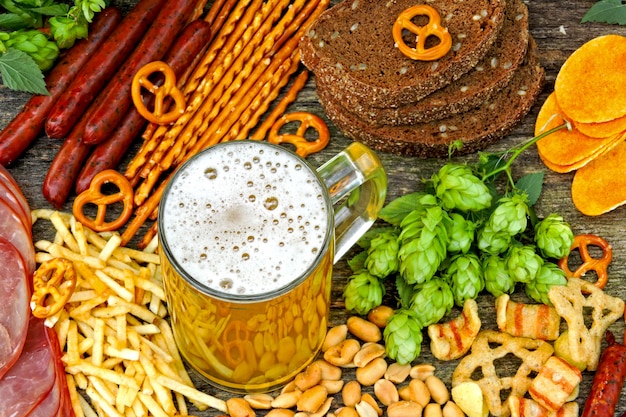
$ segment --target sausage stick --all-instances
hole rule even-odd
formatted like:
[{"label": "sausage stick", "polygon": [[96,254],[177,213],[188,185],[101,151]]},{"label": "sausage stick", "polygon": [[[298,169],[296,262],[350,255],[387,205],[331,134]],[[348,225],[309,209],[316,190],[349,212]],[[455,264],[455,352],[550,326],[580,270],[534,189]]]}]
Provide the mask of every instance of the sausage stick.
[{"label": "sausage stick", "polygon": [[118,24],[122,18],[120,10],[114,7],[107,7],[102,12],[98,13],[89,29],[89,35],[87,39],[81,39],[63,55],[61,59],[47,75],[45,80],[50,95],[35,95],[30,98],[24,107],[0,134],[0,164],[7,166],[16,160],[42,131],[47,117],[54,104],[76,75],[89,59],[98,49]]},{"label": "sausage stick", "polygon": [[626,376],[626,346],[616,342],[615,338],[611,332],[607,330],[606,338],[608,345],[602,353],[599,364],[594,377],[591,389],[582,413],[582,417],[598,417],[613,416],[619,399]]},{"label": "sausage stick", "polygon": [[192,0],[166,1],[140,43],[114,77],[107,85],[100,95],[104,97],[91,113],[86,125],[83,140],[86,144],[95,145],[105,140],[115,128],[123,116],[128,110],[132,102],[130,90],[133,77],[140,68],[149,62],[161,59],[166,53],[175,38],[185,25],[197,2]]},{"label": "sausage stick", "polygon": [[122,20],[113,32],[82,68],[64,92],[58,99],[49,114],[45,126],[46,135],[53,138],[64,138],[82,115],[92,101],[112,77],[140,41],[162,6],[165,0],[141,0]]},{"label": "sausage stick", "polygon": [[[93,177],[98,173],[104,170],[117,167],[123,157],[134,140],[146,124],[145,120],[133,106],[131,108],[120,124],[108,139],[95,147],[81,171],[76,181],[76,194],[80,193],[88,188]],[[211,37],[211,25],[203,20],[196,20],[188,25],[177,38],[164,60],[172,69],[179,80],[193,63],[195,59],[207,45]]]}]

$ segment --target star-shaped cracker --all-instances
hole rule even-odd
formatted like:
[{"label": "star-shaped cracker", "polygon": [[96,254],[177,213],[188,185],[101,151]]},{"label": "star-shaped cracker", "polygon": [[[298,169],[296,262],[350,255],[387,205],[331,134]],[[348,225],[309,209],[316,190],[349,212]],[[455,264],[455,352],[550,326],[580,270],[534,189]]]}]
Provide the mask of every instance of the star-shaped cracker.
[{"label": "star-shaped cracker", "polygon": [[[568,323],[568,340],[571,357],[574,361],[587,363],[587,370],[595,371],[598,365],[601,349],[602,339],[608,327],[624,315],[624,300],[609,295],[592,283],[578,278],[569,278],[566,286],[552,286],[548,293],[549,298],[560,316]],[[591,324],[588,329],[585,323],[585,316],[590,313]]]}]

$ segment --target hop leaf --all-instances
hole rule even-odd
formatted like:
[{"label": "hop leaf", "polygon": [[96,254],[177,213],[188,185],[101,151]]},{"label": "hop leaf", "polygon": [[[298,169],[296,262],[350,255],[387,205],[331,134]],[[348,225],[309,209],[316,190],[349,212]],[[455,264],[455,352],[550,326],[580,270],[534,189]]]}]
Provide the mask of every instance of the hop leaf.
[{"label": "hop leaf", "polygon": [[384,278],[393,273],[397,272],[399,267],[398,254],[399,247],[398,232],[381,232],[376,238],[372,239],[368,252],[368,256],[365,262],[365,266],[371,274],[380,278]]},{"label": "hop leaf", "polygon": [[415,312],[408,309],[400,309],[395,311],[388,321],[383,333],[385,344],[386,354],[390,359],[395,361],[402,365],[410,363],[420,355],[421,351],[421,345],[423,338],[422,331],[422,327]]},{"label": "hop leaf", "polygon": [[514,236],[526,230],[527,224],[527,217],[529,213],[529,209],[527,203],[526,194],[515,194],[510,197],[504,197],[499,200],[495,209],[489,217],[488,223],[494,232],[502,232]]},{"label": "hop leaf", "polygon": [[345,302],[346,309],[361,315],[366,315],[372,309],[382,304],[382,299],[385,293],[385,288],[377,277],[373,276],[368,271],[364,270],[351,276],[348,281],[344,290],[343,295]]},{"label": "hop leaf", "polygon": [[410,302],[409,308],[417,314],[417,317],[423,328],[429,325],[437,322],[442,319],[445,315],[449,313],[454,305],[454,297],[451,289],[447,282],[440,278],[436,278],[415,287],[415,291]]},{"label": "hop leaf", "polygon": [[515,286],[515,282],[509,273],[504,260],[497,255],[489,255],[482,261],[483,274],[486,290],[495,297],[498,297],[504,293],[509,294],[513,293]]},{"label": "hop leaf", "polygon": [[544,257],[560,259],[569,254],[572,245],[574,240],[574,235],[570,226],[564,221],[562,217],[556,214],[551,214],[535,225],[535,242],[540,252]]},{"label": "hop leaf", "polygon": [[519,282],[528,283],[536,278],[544,262],[542,258],[536,253],[534,247],[527,245],[513,245],[509,250],[505,258],[505,262],[508,270],[514,281]]},{"label": "hop leaf", "polygon": [[436,196],[440,199],[442,206],[447,210],[451,210],[456,209],[464,212],[471,211],[479,211],[487,208],[491,206],[492,196],[487,186],[477,176],[473,174],[472,170],[468,165],[446,164],[435,174],[431,178],[435,191]]},{"label": "hop leaf", "polygon": [[552,304],[548,296],[549,289],[553,286],[558,285],[567,285],[567,279],[564,271],[555,264],[551,262],[545,262],[540,269],[536,277],[525,285],[525,293],[532,299],[543,304],[552,305]]},{"label": "hop leaf", "polygon": [[457,306],[462,307],[464,303],[467,299],[475,299],[485,286],[482,270],[481,262],[475,253],[455,255],[451,260],[445,272],[445,278],[450,285],[454,300]]}]

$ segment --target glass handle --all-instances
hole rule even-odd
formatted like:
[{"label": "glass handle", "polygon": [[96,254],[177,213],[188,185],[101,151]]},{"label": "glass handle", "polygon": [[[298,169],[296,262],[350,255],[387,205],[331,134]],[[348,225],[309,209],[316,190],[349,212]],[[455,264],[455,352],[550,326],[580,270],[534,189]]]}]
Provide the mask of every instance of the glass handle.
[{"label": "glass handle", "polygon": [[326,184],[335,209],[335,253],[334,262],[340,259],[358,240],[371,226],[377,218],[386,198],[387,188],[387,176],[381,161],[373,151],[363,144],[358,142],[353,142],[341,152],[321,166],[317,171]]}]

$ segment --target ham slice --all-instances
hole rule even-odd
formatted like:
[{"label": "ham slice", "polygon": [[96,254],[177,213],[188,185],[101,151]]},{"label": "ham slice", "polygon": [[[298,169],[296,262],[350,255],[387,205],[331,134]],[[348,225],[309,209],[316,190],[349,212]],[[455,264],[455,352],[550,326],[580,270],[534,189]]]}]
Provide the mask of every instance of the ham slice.
[{"label": "ham slice", "polygon": [[20,356],[16,362],[0,380],[0,417],[22,417],[27,416],[42,402],[55,386],[57,377],[55,360],[55,350],[51,343],[43,320],[31,316],[29,320],[27,338]]},{"label": "ham slice", "polygon": [[27,335],[30,308],[29,303],[30,299],[29,280],[24,262],[19,252],[14,245],[0,236],[0,359],[0,379],[17,360],[23,348]]},{"label": "ham slice", "polygon": [[29,232],[32,232],[32,220],[30,207],[21,189],[18,184],[9,172],[4,166],[0,165],[0,183],[10,192],[17,203],[18,211],[20,215],[24,214],[24,217],[29,225],[28,228]]},{"label": "ham slice", "polygon": [[[12,243],[20,253],[25,263],[29,279],[35,271],[36,267],[35,258],[35,250],[29,230],[24,225],[20,217],[10,203],[4,200],[0,199],[0,236]],[[0,259],[4,259],[2,256]]]}]

